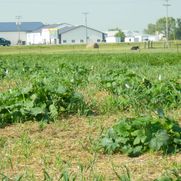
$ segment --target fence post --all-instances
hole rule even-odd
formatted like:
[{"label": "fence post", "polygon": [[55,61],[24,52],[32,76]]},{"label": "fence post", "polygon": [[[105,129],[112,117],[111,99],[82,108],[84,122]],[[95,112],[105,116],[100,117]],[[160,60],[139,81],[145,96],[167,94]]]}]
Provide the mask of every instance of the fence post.
[{"label": "fence post", "polygon": [[145,50],[147,46],[147,42],[145,40],[144,44],[144,48]]},{"label": "fence post", "polygon": [[177,48],[177,53],[179,53],[179,46],[180,45],[176,44]]},{"label": "fence post", "polygon": [[151,48],[153,48],[153,41],[151,41]]}]

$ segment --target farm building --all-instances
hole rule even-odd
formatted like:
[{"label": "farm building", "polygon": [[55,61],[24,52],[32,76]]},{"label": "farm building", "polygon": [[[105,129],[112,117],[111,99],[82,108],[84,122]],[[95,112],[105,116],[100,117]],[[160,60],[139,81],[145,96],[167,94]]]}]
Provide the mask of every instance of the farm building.
[{"label": "farm building", "polygon": [[126,36],[125,38],[125,42],[138,42],[153,41],[159,41],[160,40],[158,35],[136,35],[134,36]]},{"label": "farm building", "polygon": [[138,42],[153,41],[158,41],[160,40],[160,36],[159,34],[155,35],[144,34],[137,31],[125,31],[125,36],[126,34],[125,41],[126,42]]},{"label": "farm building", "polygon": [[70,27],[74,26],[66,23],[61,23],[63,24],[55,24],[49,25],[45,25],[39,29],[36,30],[27,34],[27,44],[31,45],[40,44],[59,44],[58,30],[59,30],[66,27]]},{"label": "farm building", "polygon": [[[89,27],[86,28],[86,26],[82,25],[78,26],[72,27],[66,27],[60,30],[59,31],[59,39],[61,44],[77,44],[86,43],[86,40],[87,42],[88,43],[98,43],[105,42],[105,34],[102,32],[98,30],[93,29]],[[87,41],[86,39],[86,30],[87,31]]]},{"label": "farm building", "polygon": [[0,37],[4,38],[11,41],[11,44],[14,45],[18,44],[18,41],[23,42],[21,43],[26,44],[27,42],[27,35],[28,33],[36,30],[42,27],[43,25],[43,23],[39,22],[22,22],[22,23],[18,25],[14,22],[0,22]]},{"label": "farm building", "polygon": [[93,43],[97,42],[97,43],[101,42],[105,42],[105,34],[102,32],[83,25],[78,26],[74,26],[69,24],[63,23],[65,24],[58,24],[50,25],[46,25],[41,28],[40,29],[33,32],[27,34],[28,45],[29,44],[81,44],[86,43],[86,33],[87,35],[87,43]]},{"label": "farm building", "polygon": [[119,37],[114,36],[120,31],[109,31],[105,33],[107,34],[106,38],[106,43],[118,43],[122,42],[121,38]]},{"label": "farm building", "polygon": [[126,36],[125,38],[125,42],[139,42],[139,38],[138,37],[130,36]]},{"label": "farm building", "polygon": [[[17,45],[19,41],[20,42],[25,45],[44,44],[77,44],[86,43],[105,42],[105,34],[102,32],[89,27],[83,26],[85,25],[76,26],[65,23],[60,24],[44,25],[43,23],[39,22],[23,22],[19,25],[14,22],[1,22],[0,25],[0,37],[10,40],[12,45]],[[87,37],[86,39],[86,35],[87,33]]]}]

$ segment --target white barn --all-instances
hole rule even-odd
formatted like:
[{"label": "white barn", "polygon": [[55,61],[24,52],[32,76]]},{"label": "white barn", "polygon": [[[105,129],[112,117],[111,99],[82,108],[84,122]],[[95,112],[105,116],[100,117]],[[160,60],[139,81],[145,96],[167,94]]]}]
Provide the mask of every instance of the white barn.
[{"label": "white barn", "polygon": [[125,37],[125,42],[139,42],[139,37],[130,36],[126,36],[128,37]]},{"label": "white barn", "polygon": [[106,33],[107,37],[106,35],[106,43],[118,43],[122,42],[122,39],[119,37],[114,36],[120,31],[109,31],[107,32]]},{"label": "white barn", "polygon": [[151,41],[155,41],[153,42],[157,41],[161,40],[160,39],[158,35],[138,35],[134,36],[129,36],[125,37],[125,42],[140,42]]},{"label": "white barn", "polygon": [[4,38],[11,41],[11,44],[14,45],[18,44],[19,39],[23,44],[27,44],[27,35],[28,33],[36,30],[42,27],[43,25],[43,23],[39,22],[23,22],[19,25],[18,25],[14,22],[0,22],[0,37]]},{"label": "white barn", "polygon": [[33,33],[27,33],[27,44],[29,45],[42,44],[42,41],[41,30],[36,30],[38,31],[34,31]]},{"label": "white barn", "polygon": [[152,35],[139,33],[138,31],[132,31],[134,32],[129,31],[124,34],[126,34],[125,41],[126,42],[138,42],[153,41],[158,41],[160,40],[159,35]]}]

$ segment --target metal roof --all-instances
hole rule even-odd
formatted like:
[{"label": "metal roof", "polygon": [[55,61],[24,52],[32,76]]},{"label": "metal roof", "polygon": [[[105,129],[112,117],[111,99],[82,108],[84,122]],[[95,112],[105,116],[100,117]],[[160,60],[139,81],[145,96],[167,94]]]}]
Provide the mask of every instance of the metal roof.
[{"label": "metal roof", "polygon": [[58,24],[51,24],[45,25],[41,28],[44,29],[58,28],[71,27],[73,27],[73,25],[66,23],[60,23]]},{"label": "metal roof", "polygon": [[46,25],[41,28],[45,29],[56,28],[61,25],[59,24],[53,24],[49,25]]},{"label": "metal roof", "polygon": [[[78,28],[82,27],[86,27],[84,25],[80,25],[78,26],[66,27],[59,30],[59,33],[62,34],[67,33],[65,32],[71,31]],[[96,31],[100,33],[104,34],[106,34],[98,30],[93,29],[94,28],[87,27],[87,29],[91,29],[91,30]]]},{"label": "metal roof", "polygon": [[[27,32],[35,31],[36,30],[42,27],[43,25],[43,23],[39,22],[21,22],[20,29],[20,31]],[[16,22],[0,22],[0,32],[15,32],[19,31]]]},{"label": "metal roof", "polygon": [[65,27],[59,30],[59,34],[62,34],[72,30],[76,28],[77,27],[74,26],[70,27]]}]

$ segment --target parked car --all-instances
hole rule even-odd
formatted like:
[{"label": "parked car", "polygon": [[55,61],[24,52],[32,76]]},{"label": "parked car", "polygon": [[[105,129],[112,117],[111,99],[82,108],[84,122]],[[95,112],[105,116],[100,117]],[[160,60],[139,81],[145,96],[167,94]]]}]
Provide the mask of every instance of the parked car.
[{"label": "parked car", "polygon": [[11,42],[10,41],[3,38],[0,38],[0,45],[5,46],[10,46],[11,44]]}]

